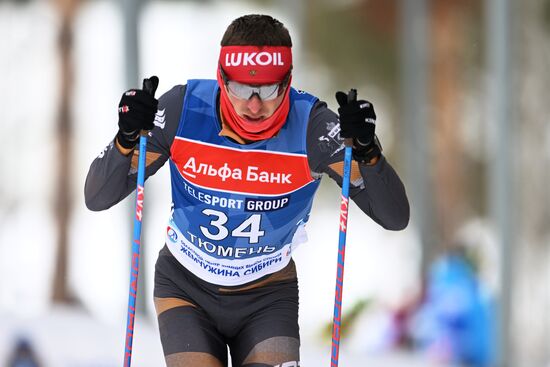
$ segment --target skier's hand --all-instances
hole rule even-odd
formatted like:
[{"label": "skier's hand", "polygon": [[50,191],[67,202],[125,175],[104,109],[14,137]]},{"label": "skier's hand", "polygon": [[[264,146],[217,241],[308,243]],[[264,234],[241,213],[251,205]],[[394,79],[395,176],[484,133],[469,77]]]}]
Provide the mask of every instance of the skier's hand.
[{"label": "skier's hand", "polygon": [[143,81],[143,89],[133,89],[126,91],[122,96],[118,108],[119,121],[118,122],[119,129],[116,138],[121,147],[127,149],[132,149],[138,142],[141,130],[149,131],[154,128],[154,119],[158,106],[158,100],[153,97],[158,86],[159,80],[155,75],[150,78]]},{"label": "skier's hand", "polygon": [[342,138],[353,138],[353,156],[356,161],[369,163],[374,157],[380,157],[381,149],[375,135],[376,119],[376,115],[373,105],[369,102],[365,100],[357,100],[357,95],[355,90],[351,90],[349,94],[339,91],[336,94],[336,99],[339,105],[338,111],[340,118],[340,134]]}]

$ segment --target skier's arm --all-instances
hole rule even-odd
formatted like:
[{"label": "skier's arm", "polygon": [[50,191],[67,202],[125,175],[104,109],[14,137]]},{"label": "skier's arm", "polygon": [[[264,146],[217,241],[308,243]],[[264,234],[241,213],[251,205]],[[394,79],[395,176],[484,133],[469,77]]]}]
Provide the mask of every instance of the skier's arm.
[{"label": "skier's arm", "polygon": [[[408,225],[409,217],[409,205],[404,186],[398,175],[382,153],[377,160],[370,160],[375,164],[369,165],[352,161],[350,198],[370,217],[385,229],[394,230],[404,229]],[[308,158],[310,167],[314,173],[327,173],[341,188],[344,156],[344,142],[339,133],[340,129],[338,115],[326,107],[326,103],[318,101],[311,112],[308,127]]]},{"label": "skier's arm", "polygon": [[[125,148],[120,145],[117,140],[113,139],[100,155],[92,162],[85,182],[85,201],[88,208],[95,211],[104,210],[109,208],[122,200],[132,192],[136,187],[138,148]],[[173,141],[178,125],[181,112],[185,87],[180,85],[173,88],[159,99],[158,111],[155,117],[154,127],[151,131],[147,140],[146,168],[145,175],[146,179],[158,171],[170,156],[170,147]]]}]

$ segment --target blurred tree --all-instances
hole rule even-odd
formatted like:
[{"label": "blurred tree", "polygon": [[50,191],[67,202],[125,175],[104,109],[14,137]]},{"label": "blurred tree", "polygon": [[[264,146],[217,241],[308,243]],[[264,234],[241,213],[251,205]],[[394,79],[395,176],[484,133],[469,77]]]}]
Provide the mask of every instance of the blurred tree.
[{"label": "blurred tree", "polygon": [[53,292],[52,296],[55,303],[75,303],[75,299],[69,287],[68,274],[68,232],[72,203],[72,191],[71,182],[73,162],[72,137],[71,101],[73,94],[73,62],[72,58],[73,44],[73,25],[76,12],[79,4],[79,0],[54,0],[54,4],[59,13],[60,25],[58,39],[60,87],[60,95],[56,128],[58,143],[58,165],[55,200],[55,216],[57,220],[58,246],[53,284]]},{"label": "blurred tree", "polygon": [[[473,194],[479,190],[469,191],[468,180],[476,175],[470,175],[468,157],[462,139],[462,131],[466,116],[462,102],[467,89],[466,80],[471,62],[468,58],[468,47],[471,42],[469,38],[475,12],[480,13],[480,2],[472,1],[437,0],[430,3],[431,64],[431,105],[432,111],[431,120],[433,144],[433,163],[436,214],[439,244],[451,244],[458,228],[466,219],[475,200]],[[478,34],[477,39],[481,38]]]}]

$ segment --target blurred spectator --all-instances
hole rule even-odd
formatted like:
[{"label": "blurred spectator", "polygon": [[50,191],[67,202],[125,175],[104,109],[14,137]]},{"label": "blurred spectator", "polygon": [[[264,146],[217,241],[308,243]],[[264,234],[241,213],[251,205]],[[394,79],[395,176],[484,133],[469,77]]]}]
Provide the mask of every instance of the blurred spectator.
[{"label": "blurred spectator", "polygon": [[441,362],[452,363],[474,367],[490,366],[493,358],[491,337],[493,321],[491,317],[490,304],[484,291],[472,266],[462,252],[456,251],[447,254],[438,259],[432,266],[427,280],[426,297],[424,302],[413,319],[411,325],[411,335],[416,346]]},{"label": "blurred spectator", "polygon": [[30,340],[24,337],[20,337],[16,342],[13,350],[11,354],[8,359],[7,367],[38,367],[42,366],[37,357],[31,344]]}]

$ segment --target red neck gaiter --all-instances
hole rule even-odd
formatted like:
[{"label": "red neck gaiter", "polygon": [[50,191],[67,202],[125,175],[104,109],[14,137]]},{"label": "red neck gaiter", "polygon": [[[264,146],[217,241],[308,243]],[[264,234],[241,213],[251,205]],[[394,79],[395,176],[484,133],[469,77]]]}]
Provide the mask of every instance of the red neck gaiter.
[{"label": "red neck gaiter", "polygon": [[290,107],[289,96],[290,87],[287,87],[281,104],[270,117],[260,122],[250,122],[238,115],[228,97],[227,92],[219,71],[218,72],[218,83],[220,86],[220,103],[221,113],[224,120],[234,132],[243,138],[250,141],[255,141],[267,139],[273,137],[282,127],[286,121]]},{"label": "red neck gaiter", "polygon": [[[292,62],[291,49],[286,47],[230,46],[225,46],[221,49],[219,66],[224,72],[228,79],[254,85],[271,84],[282,82],[291,69]],[[281,104],[270,117],[260,122],[250,122],[238,115],[229,99],[225,85],[220,70],[217,71],[217,78],[220,89],[220,105],[222,117],[229,127],[242,138],[251,141],[264,140],[275,136],[285,123],[290,109],[289,93],[290,87],[290,77]]]}]

